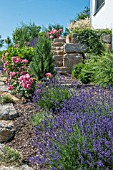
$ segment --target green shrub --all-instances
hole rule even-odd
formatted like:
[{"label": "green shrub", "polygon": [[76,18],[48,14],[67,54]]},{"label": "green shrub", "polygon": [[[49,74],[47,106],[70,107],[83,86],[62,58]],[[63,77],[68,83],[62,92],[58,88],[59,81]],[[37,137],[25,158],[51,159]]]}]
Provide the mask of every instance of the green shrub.
[{"label": "green shrub", "polygon": [[113,87],[113,53],[106,53],[106,54],[102,56],[100,60],[99,59],[98,64],[96,68],[95,82],[100,85],[104,87],[111,86]]},{"label": "green shrub", "polygon": [[13,32],[12,37],[13,37],[13,41],[15,44],[19,44],[20,48],[21,47],[25,46],[25,44],[27,45],[34,46],[34,44],[38,38],[39,33],[41,28],[40,26],[36,26],[35,23],[31,23],[27,25],[28,24],[24,24],[22,23],[20,27],[16,28]]},{"label": "green shrub", "polygon": [[14,150],[7,146],[3,147],[3,148],[0,153],[0,163],[3,164],[18,165],[22,164],[22,157],[19,152]]},{"label": "green shrub", "polygon": [[0,96],[0,103],[3,104],[10,103],[14,103],[13,99],[9,96],[7,95],[2,95],[4,96]]},{"label": "green shrub", "polygon": [[52,55],[51,50],[51,43],[47,36],[43,36],[45,35],[39,37],[37,45],[35,50],[35,54],[33,58],[30,66],[31,70],[31,72],[37,80],[43,79],[44,78],[46,73],[49,72],[53,74],[54,72],[54,64]]},{"label": "green shrub", "polygon": [[42,109],[46,110],[46,111],[48,110],[53,112],[57,112],[63,107],[63,103],[65,100],[69,100],[72,95],[72,94],[68,87],[67,87],[63,85],[57,84],[59,85],[51,84],[47,84],[49,85],[45,87],[45,86],[40,89],[39,90],[39,86],[37,90],[36,88],[34,99],[34,102],[37,103],[38,106]]},{"label": "green shrub", "polygon": [[79,76],[83,67],[84,67],[84,64],[82,63],[78,63],[80,64],[74,65],[74,67],[72,71],[72,77],[78,79]]},{"label": "green shrub", "polygon": [[105,49],[104,45],[101,39],[101,33],[97,31],[90,29],[84,29],[80,30],[75,30],[72,32],[76,32],[78,35],[78,39],[81,43],[86,45],[87,47],[87,52],[89,53],[93,53],[97,55],[101,55]]}]

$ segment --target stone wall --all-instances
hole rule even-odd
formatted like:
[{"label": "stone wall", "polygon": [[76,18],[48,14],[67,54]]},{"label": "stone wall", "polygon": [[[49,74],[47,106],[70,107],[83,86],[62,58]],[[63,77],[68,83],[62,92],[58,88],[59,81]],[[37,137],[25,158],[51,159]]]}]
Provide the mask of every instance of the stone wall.
[{"label": "stone wall", "polygon": [[54,39],[52,46],[53,57],[55,62],[55,69],[61,73],[71,73],[72,69],[74,65],[79,63],[82,62],[83,62],[83,55],[84,51],[86,48],[85,46],[79,43],[66,43],[66,39],[64,38],[56,39],[58,38]]},{"label": "stone wall", "polygon": [[[70,35],[65,38],[59,38],[61,39],[55,38],[52,44],[52,50],[53,56],[55,63],[55,69],[61,73],[71,73],[73,66],[79,63],[83,62],[84,58],[84,54],[87,49],[88,48],[84,45],[79,43],[77,39],[77,35],[75,32],[71,37]],[[112,40],[111,35],[107,34],[109,35],[104,35],[103,34],[102,39],[105,44],[107,48],[111,50],[111,46]]]}]

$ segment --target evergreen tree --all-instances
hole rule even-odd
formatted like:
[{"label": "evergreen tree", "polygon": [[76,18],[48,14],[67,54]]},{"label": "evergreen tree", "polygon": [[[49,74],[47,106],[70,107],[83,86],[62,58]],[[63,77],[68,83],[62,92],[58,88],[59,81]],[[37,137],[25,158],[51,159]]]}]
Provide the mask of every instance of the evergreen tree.
[{"label": "evergreen tree", "polygon": [[54,72],[54,63],[51,51],[51,43],[47,36],[43,35],[44,36],[39,36],[37,45],[35,49],[35,54],[31,63],[31,70],[32,74],[36,77],[37,80],[43,79],[46,73],[49,72],[53,74]]}]

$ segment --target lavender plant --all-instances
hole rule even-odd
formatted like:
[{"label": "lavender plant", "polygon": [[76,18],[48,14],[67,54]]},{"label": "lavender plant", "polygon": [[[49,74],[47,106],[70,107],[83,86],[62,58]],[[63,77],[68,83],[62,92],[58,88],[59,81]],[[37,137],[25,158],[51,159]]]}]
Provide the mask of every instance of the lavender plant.
[{"label": "lavender plant", "polygon": [[46,79],[45,83],[38,85],[37,86],[36,91],[35,91],[33,100],[37,105],[38,106],[42,109],[54,112],[59,112],[59,110],[63,107],[63,103],[65,100],[69,100],[70,99],[72,95],[72,91],[67,86],[63,85],[62,85],[55,80],[49,80],[49,81]]},{"label": "lavender plant", "polygon": [[41,125],[35,127],[35,133],[36,139],[34,140],[34,144],[37,148],[37,156],[30,158],[31,162],[35,163],[41,167],[45,166],[52,170],[83,170],[113,170],[113,94],[112,89],[106,91],[98,87],[85,88],[85,86],[75,91],[75,92],[73,97],[68,101],[64,101],[64,107],[62,108],[57,116],[53,114],[53,117],[49,118],[46,117],[45,120],[43,120]]}]

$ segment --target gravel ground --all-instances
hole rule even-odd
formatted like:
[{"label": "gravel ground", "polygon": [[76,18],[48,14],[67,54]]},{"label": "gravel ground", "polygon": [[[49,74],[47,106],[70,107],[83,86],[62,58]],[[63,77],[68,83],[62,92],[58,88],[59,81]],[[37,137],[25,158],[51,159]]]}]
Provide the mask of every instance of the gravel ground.
[{"label": "gravel ground", "polygon": [[30,156],[35,154],[35,149],[32,145],[32,140],[34,136],[33,129],[32,124],[31,126],[31,121],[30,121],[32,116],[33,116],[34,113],[36,113],[36,109],[33,103],[31,102],[30,102],[23,104],[24,103],[20,103],[14,104],[15,109],[18,111],[19,115],[19,116],[15,121],[15,125],[17,129],[17,131],[13,140],[7,143],[7,145],[20,152],[23,156],[24,163],[28,163],[29,165],[28,159]]}]

